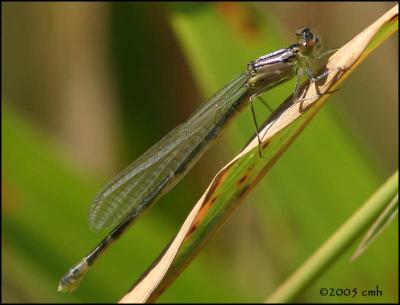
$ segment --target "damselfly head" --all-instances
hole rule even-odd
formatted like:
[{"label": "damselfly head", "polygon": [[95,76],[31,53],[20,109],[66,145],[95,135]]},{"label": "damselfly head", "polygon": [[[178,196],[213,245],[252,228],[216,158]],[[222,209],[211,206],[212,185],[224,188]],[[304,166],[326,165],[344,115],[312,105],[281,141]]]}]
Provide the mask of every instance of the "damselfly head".
[{"label": "damselfly head", "polygon": [[320,38],[307,27],[302,27],[297,30],[296,33],[297,39],[298,37],[297,44],[298,46],[301,54],[307,56],[315,54],[321,51],[322,47],[322,43]]}]

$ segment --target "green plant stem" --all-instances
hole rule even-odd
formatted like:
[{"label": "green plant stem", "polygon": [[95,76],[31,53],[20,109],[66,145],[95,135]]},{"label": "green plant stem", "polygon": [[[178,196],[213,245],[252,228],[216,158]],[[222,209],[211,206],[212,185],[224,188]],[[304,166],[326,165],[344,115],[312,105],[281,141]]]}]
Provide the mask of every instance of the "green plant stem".
[{"label": "green plant stem", "polygon": [[270,297],[265,300],[266,303],[285,303],[291,300],[308,285],[333,262],[335,258],[339,257],[358,235],[362,233],[365,229],[379,214],[398,191],[398,170],[353,214],[353,216],[336,231],[331,238],[324,243],[317,251],[274,292]]}]

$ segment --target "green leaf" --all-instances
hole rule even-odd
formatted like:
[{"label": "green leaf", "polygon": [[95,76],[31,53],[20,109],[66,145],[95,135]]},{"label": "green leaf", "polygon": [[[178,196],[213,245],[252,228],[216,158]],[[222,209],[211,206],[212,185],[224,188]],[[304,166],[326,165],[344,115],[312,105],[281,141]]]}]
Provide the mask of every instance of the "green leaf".
[{"label": "green leaf", "polygon": [[318,275],[326,270],[334,261],[354,240],[363,230],[378,214],[384,208],[385,204],[394,194],[398,192],[398,172],[396,171],[360,208],[355,214],[351,217],[300,267],[282,284],[274,292],[265,302],[268,303],[284,303],[289,302],[315,279]]},{"label": "green leaf", "polygon": [[376,220],[368,231],[358,247],[350,260],[356,260],[376,239],[388,226],[389,224],[393,222],[398,214],[398,193],[397,192],[393,198],[390,201],[387,206],[382,213],[378,216]]}]

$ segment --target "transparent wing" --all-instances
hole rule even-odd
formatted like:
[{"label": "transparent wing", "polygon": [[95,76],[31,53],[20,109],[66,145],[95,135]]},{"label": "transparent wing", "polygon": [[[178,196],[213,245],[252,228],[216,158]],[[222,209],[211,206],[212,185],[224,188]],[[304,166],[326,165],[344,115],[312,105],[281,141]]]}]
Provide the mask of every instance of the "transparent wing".
[{"label": "transparent wing", "polygon": [[188,120],[171,131],[126,168],[111,181],[104,188],[95,198],[89,210],[89,224],[93,231],[117,225],[125,218],[133,213],[137,216],[156,199],[175,185],[184,175],[202,154],[211,140],[206,138],[209,133],[246,90],[245,84],[248,78],[247,73],[242,73],[219,91],[208,101],[192,114]]}]

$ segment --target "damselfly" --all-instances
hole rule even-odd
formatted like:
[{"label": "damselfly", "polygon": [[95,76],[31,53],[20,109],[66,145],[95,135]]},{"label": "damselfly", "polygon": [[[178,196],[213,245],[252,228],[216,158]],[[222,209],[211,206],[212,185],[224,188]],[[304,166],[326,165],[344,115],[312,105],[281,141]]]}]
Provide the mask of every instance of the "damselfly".
[{"label": "damselfly", "polygon": [[98,246],[67,272],[60,281],[58,289],[64,292],[74,291],[89,268],[111,243],[116,240],[139,215],[159,198],[179,182],[201,156],[230,123],[237,113],[250,103],[258,136],[258,129],[254,114],[253,101],[268,90],[295,77],[294,101],[299,101],[298,97],[300,81],[304,75],[314,82],[321,80],[327,75],[327,71],[315,74],[326,66],[321,59],[336,50],[324,52],[320,38],[306,26],[296,31],[297,43],[285,48],[260,57],[247,65],[247,70],[240,74],[218,92],[207,102],[194,112],[186,122],[176,127],[118,175],[98,194],[90,208],[89,217],[89,224],[92,229],[97,230],[114,226],[113,230],[100,242]]}]

